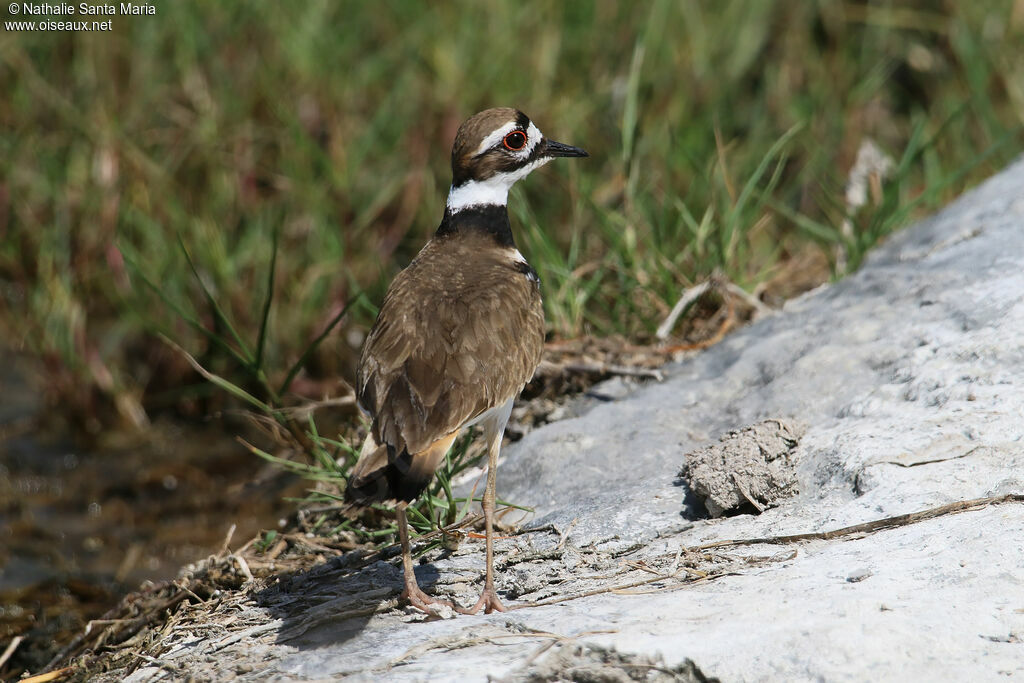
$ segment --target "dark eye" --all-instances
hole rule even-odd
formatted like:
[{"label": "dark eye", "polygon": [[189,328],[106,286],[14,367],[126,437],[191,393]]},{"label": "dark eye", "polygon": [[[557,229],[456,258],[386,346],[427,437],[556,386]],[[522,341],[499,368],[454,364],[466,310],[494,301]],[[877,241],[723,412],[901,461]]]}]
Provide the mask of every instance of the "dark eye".
[{"label": "dark eye", "polygon": [[527,139],[524,133],[520,131],[513,131],[504,137],[503,143],[506,148],[512,151],[520,151],[526,146]]}]

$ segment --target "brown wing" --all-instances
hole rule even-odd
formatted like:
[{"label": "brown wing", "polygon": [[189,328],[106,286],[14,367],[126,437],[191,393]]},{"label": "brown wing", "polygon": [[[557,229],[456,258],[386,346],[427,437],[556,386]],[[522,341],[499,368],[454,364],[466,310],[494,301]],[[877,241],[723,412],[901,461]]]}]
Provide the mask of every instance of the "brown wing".
[{"label": "brown wing", "polygon": [[358,400],[373,418],[373,431],[378,442],[415,455],[487,410],[515,396],[532,376],[540,360],[544,335],[544,322],[538,282],[524,273],[523,263],[513,260],[514,250],[496,247],[490,238],[474,239],[462,234],[458,239],[437,238],[428,243],[409,267],[395,278],[385,297],[378,318],[363,347],[357,378]]}]

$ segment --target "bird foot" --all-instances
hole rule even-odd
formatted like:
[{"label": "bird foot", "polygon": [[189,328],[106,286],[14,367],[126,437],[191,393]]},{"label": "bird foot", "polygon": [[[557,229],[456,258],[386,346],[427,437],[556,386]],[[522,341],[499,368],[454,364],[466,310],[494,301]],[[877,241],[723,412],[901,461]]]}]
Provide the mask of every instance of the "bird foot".
[{"label": "bird foot", "polygon": [[472,615],[478,613],[483,607],[485,615],[495,611],[506,612],[507,610],[498,597],[496,592],[492,586],[487,586],[474,606],[469,609],[460,609],[460,613]]},{"label": "bird foot", "polygon": [[400,600],[405,601],[411,606],[424,612],[429,615],[436,616],[438,611],[438,607],[447,607],[459,612],[461,610],[451,602],[444,600],[434,598],[428,595],[421,590],[417,584],[413,586],[406,586],[401,595]]}]

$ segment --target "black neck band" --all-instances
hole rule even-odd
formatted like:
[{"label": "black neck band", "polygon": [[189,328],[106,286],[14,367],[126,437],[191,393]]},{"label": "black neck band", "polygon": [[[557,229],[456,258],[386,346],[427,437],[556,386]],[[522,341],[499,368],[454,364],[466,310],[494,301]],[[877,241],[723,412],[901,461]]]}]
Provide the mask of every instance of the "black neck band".
[{"label": "black neck band", "polygon": [[506,205],[485,204],[467,207],[454,213],[447,209],[435,235],[439,237],[456,233],[478,232],[487,234],[493,237],[499,246],[508,247],[515,247]]}]

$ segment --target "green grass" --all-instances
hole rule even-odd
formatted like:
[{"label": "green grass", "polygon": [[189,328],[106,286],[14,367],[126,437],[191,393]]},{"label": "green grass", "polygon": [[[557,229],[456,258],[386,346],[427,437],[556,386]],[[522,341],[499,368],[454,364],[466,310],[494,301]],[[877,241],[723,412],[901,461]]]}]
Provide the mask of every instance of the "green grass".
[{"label": "green grass", "polygon": [[[390,542],[398,527],[389,521],[380,525],[366,524],[362,518],[339,521],[338,510],[348,508],[342,494],[350,471],[358,458],[359,450],[345,440],[327,438],[319,434],[316,422],[310,414],[303,444],[291,440],[292,452],[302,450],[308,457],[309,463],[278,456],[251,445],[249,449],[252,453],[282,469],[298,475],[314,485],[303,499],[297,501],[303,508],[317,510],[309,527],[330,536],[345,531],[365,542]],[[481,465],[485,452],[479,444],[474,448],[474,430],[470,429],[458,438],[426,489],[407,509],[409,523],[415,535],[435,534],[431,542],[419,548],[420,553],[450,542],[443,529],[466,521],[471,504],[482,502],[482,495],[477,495],[477,486],[473,487],[468,495],[456,495],[453,484],[459,476]],[[498,505],[526,511],[531,509],[498,500]],[[389,506],[373,504],[371,509],[387,511]],[[268,547],[272,537],[263,539]]]},{"label": "green grass", "polygon": [[[486,106],[511,105],[525,110],[550,137],[588,149],[591,159],[553,163],[516,187],[509,204],[519,246],[540,273],[552,336],[620,333],[636,339],[648,336],[684,288],[717,270],[747,289],[778,287],[803,276],[827,278],[837,245],[844,243],[853,267],[874,243],[1001,168],[1024,149],[1024,3],[830,2],[518,2],[425,4],[397,0],[381,3],[159,3],[156,17],[116,17],[111,34],[8,33],[0,39],[0,336],[46,360],[52,396],[66,412],[109,417],[113,405],[205,414],[218,405],[184,360],[157,339],[160,332],[176,340],[212,372],[238,379],[240,388],[280,387],[297,362],[308,378],[352,377],[360,332],[367,328],[388,281],[427,240],[440,219],[447,184],[449,144],[461,119]],[[870,136],[897,162],[881,196],[852,218],[853,236],[843,238],[844,186],[859,145]],[[364,293],[308,359],[302,354],[356,294]],[[237,357],[188,320],[233,341]],[[278,303],[264,316],[268,286]],[[198,281],[178,244],[191,254]],[[231,321],[246,350],[223,322]]]}]

